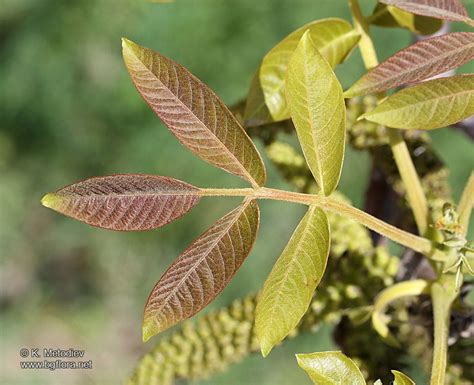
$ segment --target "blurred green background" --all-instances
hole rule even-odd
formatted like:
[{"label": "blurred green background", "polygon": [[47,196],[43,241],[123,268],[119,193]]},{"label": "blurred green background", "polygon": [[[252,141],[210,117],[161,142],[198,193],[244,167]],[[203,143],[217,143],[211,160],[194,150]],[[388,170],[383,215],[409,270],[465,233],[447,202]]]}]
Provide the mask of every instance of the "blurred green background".
[{"label": "blurred green background", "polygon": [[[39,202],[43,194],[85,177],[118,173],[153,173],[175,177],[200,186],[230,187],[243,185],[241,181],[201,161],[181,146],[149,109],[135,90],[122,63],[120,38],[124,36],[159,51],[184,65],[212,88],[230,105],[245,96],[251,77],[263,55],[289,32],[314,19],[336,16],[350,20],[345,0],[179,0],[171,4],[154,4],[141,1],[113,0],[3,0],[0,12],[0,271],[1,341],[1,384],[120,384],[129,373],[139,357],[153,346],[156,337],[144,346],[141,341],[141,324],[143,307],[150,290],[173,259],[208,226],[238,202],[231,199],[205,199],[189,215],[165,228],[145,233],[119,233],[96,229],[64,217],[42,207]],[[209,308],[215,308],[260,287],[303,212],[301,207],[275,202],[261,202],[262,221],[259,239],[252,253],[232,283]],[[333,348],[328,327],[315,334],[301,336],[275,351],[265,361],[257,354],[228,371],[200,384],[274,384],[309,383],[304,373],[298,369],[293,354]],[[90,371],[28,371],[19,369],[19,349],[23,347],[77,348],[86,350],[86,359],[93,359],[94,369]],[[435,145],[452,170],[451,181],[457,198],[474,162],[473,148],[463,134],[441,129],[433,134]],[[348,150],[341,188],[357,205],[361,204],[369,170],[367,155]],[[412,38],[408,32],[373,28],[381,60],[409,43]],[[364,72],[360,57],[356,52],[337,72],[346,88]],[[288,188],[269,164],[270,185]],[[362,3],[367,10],[374,6],[375,1],[367,0]],[[472,63],[461,68],[463,72],[474,72]],[[467,9],[474,16],[473,3]]]}]

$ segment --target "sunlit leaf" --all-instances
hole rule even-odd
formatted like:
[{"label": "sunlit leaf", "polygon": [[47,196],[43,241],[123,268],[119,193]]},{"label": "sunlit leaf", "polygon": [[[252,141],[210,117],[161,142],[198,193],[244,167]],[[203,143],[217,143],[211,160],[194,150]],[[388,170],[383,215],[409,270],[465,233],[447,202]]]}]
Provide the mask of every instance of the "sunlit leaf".
[{"label": "sunlit leaf", "polygon": [[264,285],[263,291],[259,297],[256,310],[256,331],[263,355],[267,356],[271,349],[288,335],[296,326],[307,310],[315,290],[323,275],[326,267],[330,244],[329,235],[329,225],[324,211],[315,207],[310,207],[308,211],[297,227],[285,249],[278,259]]},{"label": "sunlit leaf", "polygon": [[108,229],[125,231],[146,230],[160,227],[184,215],[192,209],[200,200],[199,189],[189,184],[172,178],[152,175],[128,174],[91,178],[65,187],[55,192],[45,195],[42,200],[43,205],[68,216],[94,226]]},{"label": "sunlit leaf", "polygon": [[376,108],[360,117],[389,127],[408,129],[417,129],[428,130],[448,126],[469,117],[474,114],[474,75],[469,74],[436,79],[420,83],[411,87],[404,89],[382,101]]},{"label": "sunlit leaf", "polygon": [[345,92],[344,96],[348,97],[352,97],[369,93],[373,93],[397,87],[404,84],[417,82],[458,67],[474,59],[474,33],[462,32],[457,33],[452,33],[423,40],[416,43],[398,52],[370,71],[354,84],[350,89]]},{"label": "sunlit leaf", "polygon": [[364,378],[361,372],[355,363],[341,352],[336,351],[334,352],[319,352],[307,354],[298,354],[296,355],[299,366],[307,372],[314,384],[321,385],[345,385],[349,384],[354,385],[365,385],[366,383]]},{"label": "sunlit leaf", "polygon": [[390,13],[398,25],[414,33],[422,35],[430,35],[435,33],[441,29],[443,25],[443,21],[442,20],[425,16],[412,14],[401,9],[391,6],[387,6]]},{"label": "sunlit leaf", "polygon": [[226,287],[250,252],[255,240],[259,224],[259,209],[255,200],[245,200],[241,205],[223,217],[192,243],[173,263],[164,274],[152,290],[145,307],[143,326],[143,338],[145,342],[154,335],[195,314],[204,308],[208,304]]},{"label": "sunlit leaf", "polygon": [[413,14],[392,6],[388,6],[379,2],[368,20],[371,24],[383,27],[400,27],[405,28],[414,33],[425,35],[433,34],[441,28],[443,24],[442,20],[424,16]]},{"label": "sunlit leaf", "polygon": [[138,45],[123,38],[123,54],[126,66],[135,85],[140,93],[152,109],[169,128],[179,141],[200,157],[210,163],[231,173],[242,177],[254,185],[263,185],[266,178],[265,170],[262,160],[253,143],[235,118],[220,100],[215,93],[183,67],[169,59],[156,52]]},{"label": "sunlit leaf", "polygon": [[345,106],[341,86],[329,64],[315,47],[308,31],[304,33],[289,63],[286,87],[289,107],[299,140],[309,167],[322,192],[326,195],[331,194],[337,186],[341,172],[344,153],[345,139]]},{"label": "sunlit leaf", "polygon": [[391,371],[395,378],[393,384],[394,385],[415,385],[415,382],[408,377],[408,376],[403,373],[396,370],[393,370]]},{"label": "sunlit leaf", "polygon": [[388,325],[390,319],[385,313],[388,306],[393,301],[403,298],[413,296],[419,296],[427,290],[428,286],[427,281],[421,280],[411,280],[398,283],[385,289],[378,294],[374,302],[372,317],[372,325],[377,332],[384,340],[384,341],[390,345],[398,347],[399,343],[389,330]]},{"label": "sunlit leaf", "polygon": [[290,118],[285,95],[285,81],[288,63],[301,38],[307,29],[316,47],[333,68],[347,57],[359,40],[360,36],[346,20],[331,18],[316,21],[306,24],[286,37],[265,55],[259,70],[260,84],[253,82],[248,95],[258,95],[258,87],[263,93],[264,101],[253,97],[249,102],[249,113],[246,120],[251,120],[250,110],[261,111],[260,107],[264,102],[274,122]]},{"label": "sunlit leaf", "polygon": [[472,19],[470,19],[464,6],[459,0],[384,0],[379,1],[387,5],[391,5],[411,13],[446,20],[464,22],[470,24],[474,23]]}]

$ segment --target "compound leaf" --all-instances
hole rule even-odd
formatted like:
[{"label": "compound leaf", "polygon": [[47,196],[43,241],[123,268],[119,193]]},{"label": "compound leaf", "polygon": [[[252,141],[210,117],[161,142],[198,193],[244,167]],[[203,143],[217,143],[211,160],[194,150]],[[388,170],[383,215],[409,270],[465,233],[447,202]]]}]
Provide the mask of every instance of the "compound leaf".
[{"label": "compound leaf", "polygon": [[211,227],[193,242],[172,264],[154,287],[145,306],[143,326],[143,338],[145,342],[154,335],[195,314],[201,310],[213,300],[228,284],[248,255],[255,241],[259,223],[259,209],[255,200],[245,200],[241,205],[220,219]]},{"label": "compound leaf", "polygon": [[[252,84],[249,94],[256,94],[253,88],[260,86],[265,100],[250,99],[248,105],[249,114],[252,109],[262,112],[259,106],[264,102],[274,122],[290,118],[285,93],[285,81],[288,64],[291,57],[305,31],[308,29],[315,46],[333,68],[347,57],[359,40],[360,36],[347,21],[335,18],[329,18],[308,23],[286,37],[266,54],[259,69],[259,76],[260,84]],[[247,120],[251,119],[252,115],[248,114]]]},{"label": "compound leaf", "polygon": [[349,358],[339,351],[335,351],[333,352],[319,352],[307,354],[298,354],[296,355],[299,366],[307,372],[314,384],[321,385],[344,385],[348,384],[355,385],[365,385],[366,383],[364,378],[361,372],[355,363]]},{"label": "compound leaf", "polygon": [[330,243],[328,222],[324,211],[315,207],[310,207],[308,211],[297,227],[285,249],[278,259],[264,285],[263,290],[259,297],[256,309],[256,331],[260,344],[263,356],[267,356],[273,347],[285,338],[296,326],[309,307],[313,294],[325,271],[328,257]]},{"label": "compound leaf", "polygon": [[368,20],[371,24],[383,27],[401,27],[409,30],[414,33],[425,35],[431,35],[438,31],[443,26],[443,21],[438,19],[419,15],[415,15],[398,8],[380,3],[378,3],[375,8],[372,15]]},{"label": "compound leaf", "polygon": [[417,82],[458,67],[474,59],[474,33],[462,32],[457,33],[452,33],[423,40],[416,43],[398,52],[370,71],[355,83],[350,89],[345,92],[344,96],[351,97],[382,91],[400,86],[404,84]]},{"label": "compound leaf", "polygon": [[415,382],[408,377],[408,376],[403,373],[396,370],[393,370],[391,371],[395,378],[393,384],[394,385],[415,385]]},{"label": "compound leaf", "polygon": [[172,178],[152,175],[131,174],[90,178],[65,187],[55,192],[45,195],[42,200],[43,205],[75,219],[82,221],[90,225],[107,229],[125,231],[148,230],[160,227],[184,215],[192,209],[200,200],[199,189],[187,183]]},{"label": "compound leaf", "polygon": [[319,52],[312,41],[308,30],[301,39],[289,63],[286,84],[287,99],[292,119],[308,165],[321,190],[326,196],[332,193],[337,186],[341,173],[345,143],[345,106],[341,86],[329,64]]},{"label": "compound leaf", "polygon": [[459,0],[381,0],[379,1],[387,5],[391,5],[411,13],[440,19],[467,23],[472,25],[474,21],[470,19],[464,6]]},{"label": "compound leaf", "polygon": [[138,45],[123,38],[123,57],[133,82],[139,92],[152,109],[168,127],[179,141],[202,159],[228,172],[246,179],[254,186],[263,185],[266,179],[266,174],[263,162],[253,143],[235,118],[214,92],[182,66],[156,52]]},{"label": "compound leaf", "polygon": [[382,101],[375,109],[363,115],[359,119],[363,118],[389,127],[407,129],[419,129],[428,130],[448,126],[469,117],[474,114],[474,75],[470,74],[430,80],[404,89]]}]

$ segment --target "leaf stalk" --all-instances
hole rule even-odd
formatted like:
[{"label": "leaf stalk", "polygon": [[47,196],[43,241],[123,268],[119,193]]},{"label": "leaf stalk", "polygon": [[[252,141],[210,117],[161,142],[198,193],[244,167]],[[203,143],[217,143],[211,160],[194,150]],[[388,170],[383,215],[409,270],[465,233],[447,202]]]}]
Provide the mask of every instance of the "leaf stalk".
[{"label": "leaf stalk", "polygon": [[416,224],[421,235],[425,234],[428,228],[428,204],[420,180],[418,176],[405,141],[399,131],[400,130],[388,128],[388,136],[393,155],[402,180],[406,189],[408,201],[409,201],[413,212]]},{"label": "leaf stalk", "polygon": [[412,249],[430,258],[440,259],[444,259],[442,252],[434,248],[432,243],[428,240],[400,229],[385,222],[367,213],[352,206],[336,200],[334,198],[313,194],[307,194],[263,187],[256,189],[249,188],[237,189],[200,189],[200,196],[238,196],[251,197],[255,199],[267,199],[283,201],[308,205],[314,205],[320,208],[354,220],[374,231],[404,246]]}]

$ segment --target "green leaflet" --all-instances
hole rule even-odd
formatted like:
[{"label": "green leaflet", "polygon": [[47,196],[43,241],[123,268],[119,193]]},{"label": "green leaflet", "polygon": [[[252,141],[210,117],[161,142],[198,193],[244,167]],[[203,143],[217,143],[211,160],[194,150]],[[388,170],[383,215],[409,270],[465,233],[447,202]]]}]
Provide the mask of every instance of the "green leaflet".
[{"label": "green leaflet", "polygon": [[393,384],[394,385],[415,385],[415,382],[408,377],[408,376],[403,373],[396,370],[393,370],[391,371],[395,378]]},{"label": "green leaflet", "polygon": [[296,355],[299,366],[307,372],[314,384],[321,385],[345,385],[349,384],[354,385],[365,385],[366,383],[364,377],[355,363],[341,352],[336,351],[334,352],[319,352],[307,354],[298,354]]},{"label": "green leaflet", "polygon": [[[251,114],[252,111],[262,112],[262,103],[266,105],[274,122],[290,118],[285,95],[285,80],[288,63],[304,32],[308,30],[317,48],[333,68],[347,57],[361,37],[346,20],[331,18],[316,21],[306,24],[286,37],[266,54],[259,69],[259,76],[260,84],[253,82],[249,91],[249,99],[247,103],[245,120],[250,121],[256,117]],[[255,87],[261,87],[264,99],[250,98],[251,94],[256,95]]]},{"label": "green leaflet", "polygon": [[264,285],[263,290],[258,300],[256,311],[256,331],[260,344],[263,356],[267,356],[273,347],[284,339],[296,326],[309,307],[313,294],[325,271],[330,247],[329,226],[325,213],[321,209],[311,206],[294,232],[289,242],[275,264]]},{"label": "green leaflet", "polygon": [[319,52],[312,41],[309,31],[306,31],[298,45],[289,63],[286,84],[286,89],[291,116],[308,165],[322,192],[327,196],[331,194],[337,186],[340,176],[344,157],[346,113],[341,85],[337,79],[330,65]]},{"label": "green leaflet", "polygon": [[363,115],[359,119],[363,118],[389,127],[407,129],[419,129],[428,130],[448,126],[464,119],[474,114],[474,75],[470,74],[430,80],[402,90],[384,100],[373,110]]},{"label": "green leaflet", "polygon": [[433,34],[441,28],[443,23],[442,20],[414,14],[404,11],[398,8],[380,3],[378,3],[368,20],[371,24],[382,27],[400,27],[405,28],[414,33],[425,35]]}]

